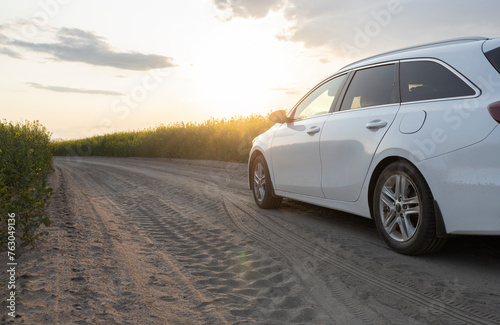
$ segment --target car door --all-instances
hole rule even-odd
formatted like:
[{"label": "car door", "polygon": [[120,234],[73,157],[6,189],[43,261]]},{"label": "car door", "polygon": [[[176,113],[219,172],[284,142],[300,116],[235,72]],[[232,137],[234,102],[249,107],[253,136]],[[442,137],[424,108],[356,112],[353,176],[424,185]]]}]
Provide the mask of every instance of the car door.
[{"label": "car door", "polygon": [[350,81],[339,110],[330,115],[323,125],[323,131],[321,135],[320,154],[322,169],[322,188],[326,198],[340,201],[355,202],[359,197],[362,186],[371,162],[379,144],[393,121],[399,108],[398,63],[393,63],[361,69],[355,72]]},{"label": "car door", "polygon": [[324,197],[321,187],[321,163],[319,142],[324,123],[328,118],[342,86],[346,79],[346,74],[330,79],[319,85],[304,97],[291,112],[292,122],[281,124],[277,129],[273,138],[271,153],[274,179],[275,190],[316,197]]}]

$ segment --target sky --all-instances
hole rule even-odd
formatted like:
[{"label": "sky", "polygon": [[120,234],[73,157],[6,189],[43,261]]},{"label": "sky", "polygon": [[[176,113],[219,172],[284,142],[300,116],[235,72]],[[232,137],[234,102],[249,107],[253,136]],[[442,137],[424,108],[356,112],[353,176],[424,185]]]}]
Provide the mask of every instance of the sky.
[{"label": "sky", "polygon": [[139,130],[179,122],[200,122],[213,118],[226,118],[256,114],[264,115],[276,109],[289,109],[312,87],[347,64],[372,55],[408,46],[458,37],[475,36],[500,37],[500,0],[356,0],[346,1],[324,0],[98,0],[0,0],[0,119],[17,122],[38,120],[51,132],[53,139],[78,139],[106,133]]}]

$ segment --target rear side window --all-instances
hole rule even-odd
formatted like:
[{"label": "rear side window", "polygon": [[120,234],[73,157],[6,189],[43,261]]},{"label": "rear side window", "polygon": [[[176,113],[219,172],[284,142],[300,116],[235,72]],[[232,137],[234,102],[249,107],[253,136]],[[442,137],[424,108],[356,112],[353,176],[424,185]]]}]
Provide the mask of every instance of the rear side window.
[{"label": "rear side window", "polygon": [[400,74],[401,96],[402,102],[407,102],[448,98],[467,96],[475,95],[476,92],[464,81],[454,73],[439,63],[431,61],[409,61],[400,63]]},{"label": "rear side window", "polygon": [[397,81],[396,64],[391,64],[389,65],[379,66],[356,71],[343,100],[341,110],[347,110],[373,106],[390,104],[399,102],[398,89],[396,79]]}]

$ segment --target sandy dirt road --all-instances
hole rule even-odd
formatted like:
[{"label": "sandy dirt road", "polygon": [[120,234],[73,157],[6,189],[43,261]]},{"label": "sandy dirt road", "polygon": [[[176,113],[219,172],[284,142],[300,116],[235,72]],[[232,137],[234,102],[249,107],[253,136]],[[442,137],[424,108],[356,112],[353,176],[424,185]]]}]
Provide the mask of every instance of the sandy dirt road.
[{"label": "sandy dirt road", "polygon": [[[451,239],[442,251],[431,256],[413,257],[399,255],[387,249],[370,220],[289,200],[278,210],[261,210],[257,208],[247,187],[245,164],[158,159],[87,157],[66,158],[55,158],[55,172],[50,179],[54,192],[50,209],[52,224],[35,249],[22,249],[17,275],[17,323],[24,324],[500,324],[500,241],[498,237],[470,237]],[[2,323],[10,324],[11,317],[3,316]],[[5,266],[6,260],[2,254],[1,263]],[[2,279],[8,278],[3,269]],[[3,298],[2,309],[7,308]]]}]

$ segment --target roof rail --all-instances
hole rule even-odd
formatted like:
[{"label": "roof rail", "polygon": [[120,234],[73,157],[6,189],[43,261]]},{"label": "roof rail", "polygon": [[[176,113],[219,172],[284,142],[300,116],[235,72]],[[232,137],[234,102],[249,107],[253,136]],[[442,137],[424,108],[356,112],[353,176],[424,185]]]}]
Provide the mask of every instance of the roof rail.
[{"label": "roof rail", "polygon": [[386,52],[365,58],[354,62],[347,65],[343,67],[338,71],[343,70],[349,67],[357,64],[361,62],[380,57],[401,52],[427,47],[439,45],[443,45],[449,43],[469,42],[474,41],[484,41],[490,39],[486,37],[476,36],[472,36],[470,37],[463,37],[444,40],[433,42],[416,45]]}]

